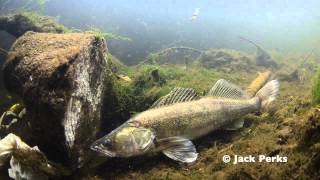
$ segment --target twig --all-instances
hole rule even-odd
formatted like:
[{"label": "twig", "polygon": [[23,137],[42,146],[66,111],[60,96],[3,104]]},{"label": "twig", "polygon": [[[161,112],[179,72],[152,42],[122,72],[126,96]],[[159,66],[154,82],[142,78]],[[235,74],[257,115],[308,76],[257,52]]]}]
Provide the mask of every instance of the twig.
[{"label": "twig", "polygon": [[0,52],[2,52],[6,54],[9,54],[7,53],[9,52],[4,49],[0,48]]},{"label": "twig", "polygon": [[177,50],[184,50],[193,51],[199,53],[199,57],[204,51],[197,49],[189,47],[182,46],[176,47],[177,46],[169,48],[168,48],[158,51],[158,52],[148,56],[145,60],[138,64],[137,66],[139,66],[149,61],[150,61],[151,58],[155,56],[161,56],[170,52],[170,51]]},{"label": "twig", "polygon": [[239,38],[252,44],[257,47],[257,48],[262,49],[258,44],[246,38],[239,36]]},{"label": "twig", "polygon": [[187,50],[196,52],[200,54],[201,54],[204,52],[202,51],[194,48],[181,46],[179,47],[175,47],[167,48],[155,54],[161,55],[167,53],[165,52],[169,52],[176,49],[179,50]]}]

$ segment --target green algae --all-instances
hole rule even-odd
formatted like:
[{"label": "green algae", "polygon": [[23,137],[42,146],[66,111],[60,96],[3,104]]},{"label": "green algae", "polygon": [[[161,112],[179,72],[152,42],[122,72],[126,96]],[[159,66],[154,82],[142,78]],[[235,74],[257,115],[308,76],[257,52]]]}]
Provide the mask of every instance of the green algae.
[{"label": "green algae", "polygon": [[108,40],[112,39],[114,40],[131,41],[131,39],[127,37],[119,35],[114,33],[102,31],[99,29],[95,27],[90,27],[89,30],[83,32],[87,33],[92,34],[99,39],[103,39]]},{"label": "green algae", "polygon": [[320,102],[320,70],[319,68],[315,76],[314,77],[313,84],[312,95],[314,103],[319,104]]}]

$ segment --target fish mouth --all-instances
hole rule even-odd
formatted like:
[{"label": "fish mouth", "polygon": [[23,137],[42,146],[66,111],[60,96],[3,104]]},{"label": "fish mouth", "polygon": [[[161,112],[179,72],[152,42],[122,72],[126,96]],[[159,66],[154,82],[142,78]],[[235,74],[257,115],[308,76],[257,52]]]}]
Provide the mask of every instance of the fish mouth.
[{"label": "fish mouth", "polygon": [[90,149],[99,153],[103,155],[104,156],[112,157],[116,157],[116,153],[106,149],[102,144],[98,145],[100,144],[94,144],[90,146]]}]

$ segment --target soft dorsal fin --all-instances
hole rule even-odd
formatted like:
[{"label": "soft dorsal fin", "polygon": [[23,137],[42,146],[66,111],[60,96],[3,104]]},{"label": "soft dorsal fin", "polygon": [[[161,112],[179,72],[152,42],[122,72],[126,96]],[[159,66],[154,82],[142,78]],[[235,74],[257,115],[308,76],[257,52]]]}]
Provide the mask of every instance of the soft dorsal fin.
[{"label": "soft dorsal fin", "polygon": [[175,88],[168,94],[160,98],[155,102],[153,104],[150,108],[156,108],[167,105],[183,102],[191,101],[199,99],[200,97],[194,89],[190,88],[184,88],[179,87]]},{"label": "soft dorsal fin", "polygon": [[215,84],[210,90],[207,95],[208,96],[222,97],[236,99],[247,99],[249,98],[246,93],[237,86],[223,79],[219,79]]}]

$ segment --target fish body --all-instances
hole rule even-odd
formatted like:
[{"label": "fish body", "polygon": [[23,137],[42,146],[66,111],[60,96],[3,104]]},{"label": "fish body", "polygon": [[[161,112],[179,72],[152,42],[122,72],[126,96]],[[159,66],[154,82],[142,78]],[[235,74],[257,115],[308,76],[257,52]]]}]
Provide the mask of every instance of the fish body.
[{"label": "fish body", "polygon": [[269,82],[257,92],[255,96],[251,98],[243,91],[239,87],[221,79],[211,88],[206,96],[200,97],[192,88],[176,88],[167,95],[161,98],[154,103],[151,108],[133,117],[107,135],[97,140],[91,145],[91,149],[110,157],[129,157],[154,152],[162,151],[165,155],[174,160],[186,163],[194,162],[198,156],[196,149],[191,140],[205,135],[215,130],[220,129],[235,130],[243,127],[244,121],[240,118],[249,113],[254,112],[269,105],[276,97],[279,87],[279,83],[276,79]]},{"label": "fish body", "polygon": [[199,100],[179,103],[159,108],[151,109],[143,112],[131,119],[131,122],[135,122],[146,128],[150,128],[154,131],[158,138],[162,138],[180,136],[190,139],[194,139],[207,134],[212,131],[232,123],[239,118],[251,112],[254,112],[260,109],[260,102],[257,97],[246,100],[239,100],[223,98],[205,97]]}]

